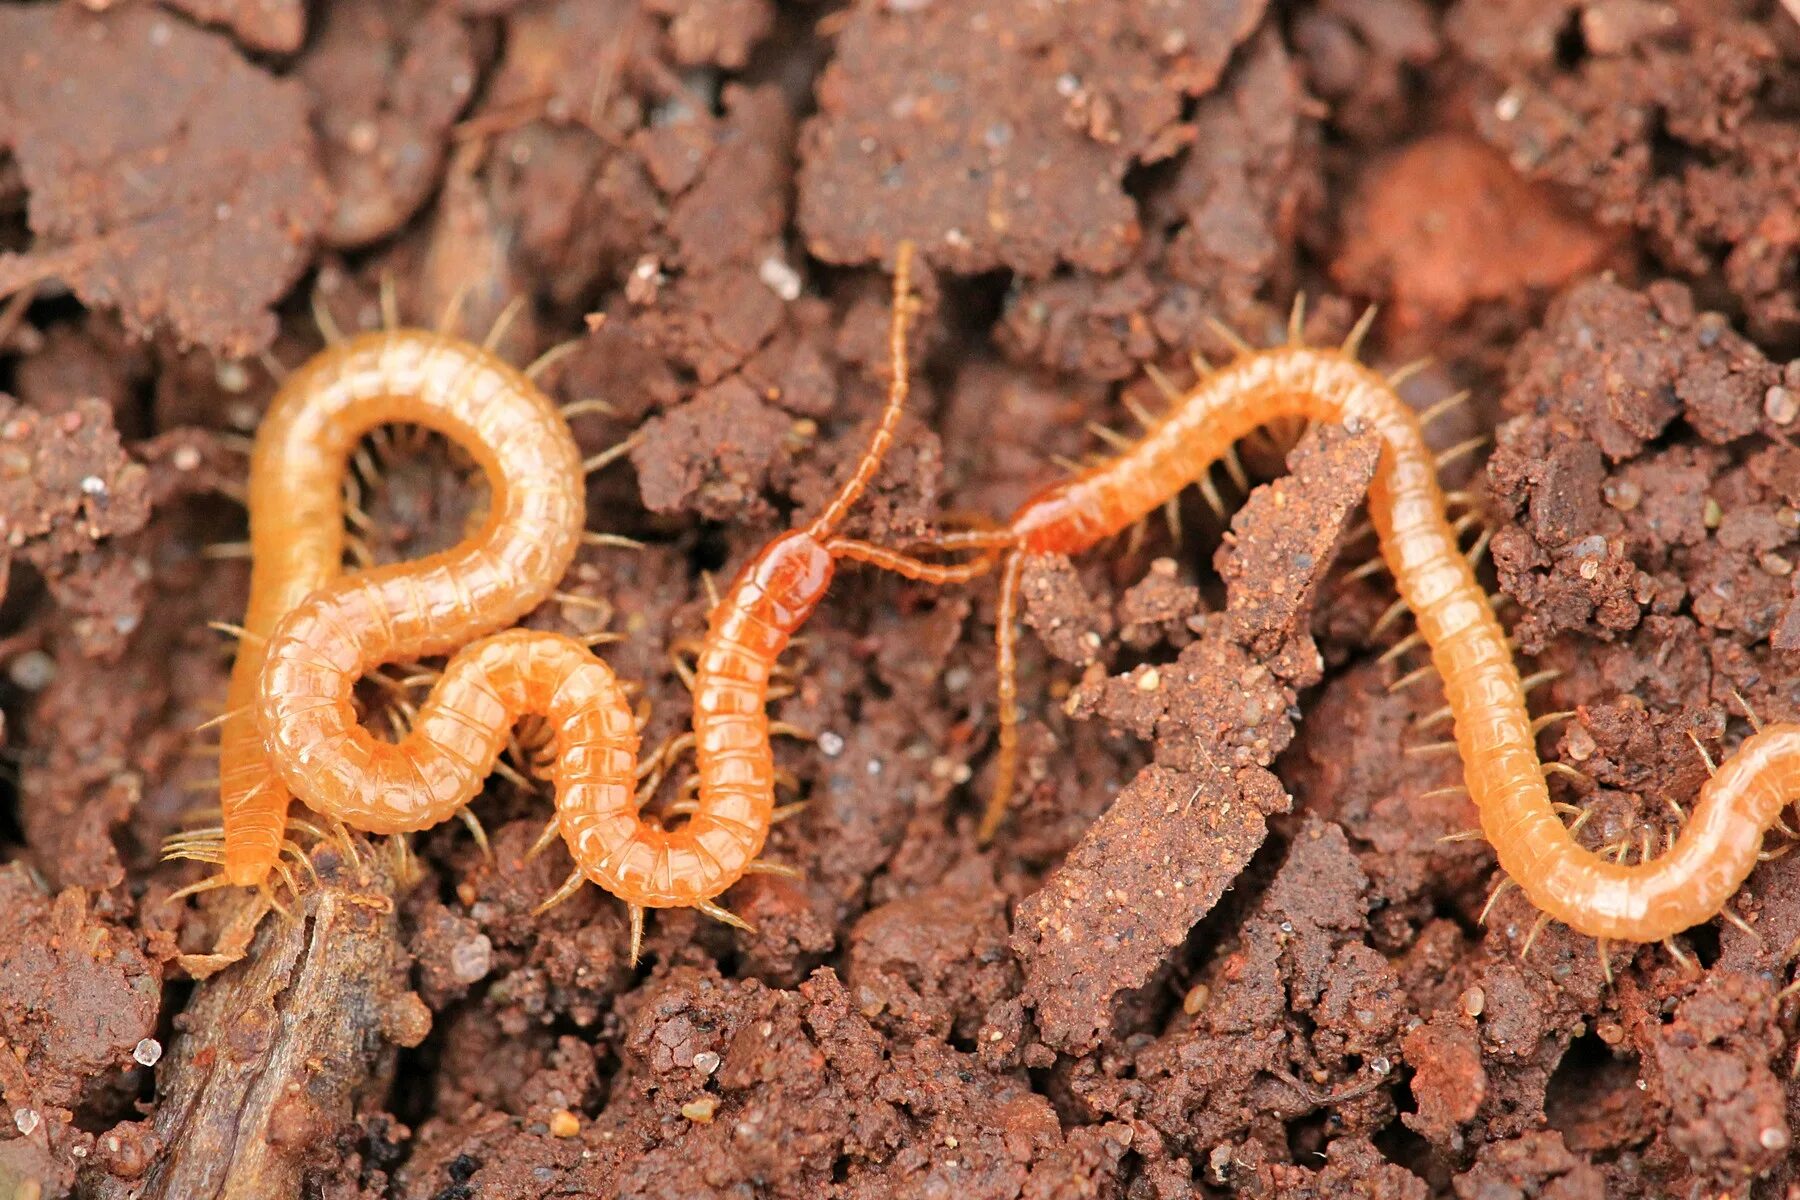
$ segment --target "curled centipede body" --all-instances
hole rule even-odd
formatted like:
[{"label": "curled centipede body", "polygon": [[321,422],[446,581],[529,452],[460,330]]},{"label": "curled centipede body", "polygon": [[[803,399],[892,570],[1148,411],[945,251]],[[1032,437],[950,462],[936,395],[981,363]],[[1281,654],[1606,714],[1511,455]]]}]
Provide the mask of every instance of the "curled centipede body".
[{"label": "curled centipede body", "polygon": [[[381,582],[407,593],[412,615],[401,618],[430,631],[419,643],[443,651],[461,645],[475,632],[509,623],[544,599],[575,554],[584,514],[580,455],[555,407],[526,376],[482,348],[441,333],[397,329],[364,335],[328,348],[286,379],[259,429],[252,453],[249,490],[251,587],[220,733],[221,844],[217,853],[226,882],[247,886],[262,885],[284,851],[291,787],[269,756],[254,712],[271,636],[280,619],[341,574],[346,543],[341,485],[358,439],[385,424],[411,422],[443,432],[477,459],[494,491],[487,520],[474,538],[444,555],[380,573]],[[478,572],[473,582],[455,573],[468,565]]]},{"label": "curled centipede body", "polygon": [[850,511],[878,472],[901,419],[908,394],[906,337],[911,246],[903,246],[897,256],[890,333],[891,376],[888,395],[877,425],[856,466],[817,518],[772,540],[743,566],[713,608],[692,678],[692,732],[699,788],[694,801],[669,805],[664,814],[687,817],[676,830],[577,803],[558,804],[562,831],[579,868],[566,887],[577,885],[582,875],[619,895],[631,897],[634,947],[641,932],[641,907],[694,906],[716,918],[740,926],[744,924],[715,900],[747,872],[787,873],[783,867],[758,861],[775,813],[776,776],[767,711],[771,676],[778,658],[829,591],[838,558],[891,566],[886,550],[837,533]]},{"label": "curled centipede body", "polygon": [[1172,409],[1123,453],[1044,491],[1021,507],[1002,530],[943,534],[924,543],[934,549],[1003,551],[997,633],[1001,724],[994,785],[980,831],[988,839],[1003,818],[1016,770],[1015,616],[1022,562],[1030,554],[1080,552],[1133,525],[1228,456],[1236,440],[1274,420],[1293,418],[1361,423],[1379,434],[1383,451],[1367,504],[1383,557],[1399,590],[1398,611],[1410,610],[1444,688],[1468,792],[1503,870],[1541,912],[1599,940],[1656,941],[1716,916],[1757,863],[1764,833],[1800,789],[1800,725],[1771,726],[1755,735],[1707,784],[1670,853],[1632,866],[1606,859],[1579,844],[1551,801],[1522,682],[1507,640],[1452,524],[1438,480],[1439,459],[1427,448],[1422,419],[1395,394],[1392,382],[1357,362],[1354,350],[1367,326],[1363,322],[1341,351],[1298,345],[1296,320],[1288,345],[1258,352],[1244,346],[1235,362],[1217,371],[1197,360],[1198,381],[1185,391],[1168,387]]}]

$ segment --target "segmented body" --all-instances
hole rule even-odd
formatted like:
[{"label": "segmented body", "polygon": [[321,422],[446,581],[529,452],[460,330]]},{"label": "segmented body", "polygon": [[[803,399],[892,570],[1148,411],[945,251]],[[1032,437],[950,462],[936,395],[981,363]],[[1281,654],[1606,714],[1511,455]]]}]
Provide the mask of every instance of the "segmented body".
[{"label": "segmented body", "polygon": [[[221,789],[225,874],[234,885],[260,884],[279,857],[293,780],[310,780],[302,766],[290,766],[287,780],[268,756],[257,712],[267,650],[278,621],[341,574],[345,540],[341,487],[350,454],[360,438],[381,425],[411,422],[436,430],[468,450],[486,475],[493,493],[486,522],[470,540],[440,555],[371,573],[353,584],[359,596],[382,599],[380,621],[400,654],[435,654],[459,647],[480,633],[511,623],[549,594],[573,557],[584,518],[580,453],[555,407],[523,375],[487,351],[452,337],[413,329],[363,335],[321,352],[285,381],[259,428],[252,457],[249,496],[252,567],[251,592],[221,732]],[[355,811],[354,787],[323,779],[304,785],[311,807]],[[326,655],[341,656],[348,644],[335,634],[321,646]]]},{"label": "segmented body", "polygon": [[[1501,866],[1538,909],[1597,939],[1656,941],[1715,916],[1756,864],[1764,833],[1800,788],[1800,726],[1771,727],[1754,737],[1708,782],[1672,851],[1649,862],[1626,866],[1602,858],[1579,844],[1552,807],[1518,670],[1507,641],[1451,525],[1419,418],[1380,376],[1338,351],[1290,346],[1257,352],[1199,380],[1129,451],[1040,494],[1017,511],[1003,536],[1012,549],[1006,571],[1000,632],[1003,712],[1010,707],[1011,617],[1021,554],[1079,552],[1143,519],[1222,458],[1234,442],[1264,423],[1284,417],[1360,423],[1377,431],[1384,447],[1367,503],[1383,555],[1443,682],[1467,785]],[[1002,813],[1016,751],[1003,725],[1001,781],[985,827],[989,833]],[[939,546],[995,545],[996,538],[948,536]]]}]

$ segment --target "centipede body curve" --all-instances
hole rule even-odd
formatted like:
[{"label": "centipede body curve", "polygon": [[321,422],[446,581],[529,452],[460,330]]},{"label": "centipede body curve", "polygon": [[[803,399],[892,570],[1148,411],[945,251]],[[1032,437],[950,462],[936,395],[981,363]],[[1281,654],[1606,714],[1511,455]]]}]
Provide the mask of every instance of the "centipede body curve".
[{"label": "centipede body curve", "polygon": [[[1580,845],[1551,805],[1520,677],[1505,636],[1450,522],[1420,419],[1380,376],[1339,351],[1291,345],[1247,354],[1180,394],[1167,414],[1126,452],[1041,493],[1015,513],[1002,536],[937,539],[939,547],[1008,545],[1007,579],[1016,589],[1017,563],[1024,554],[1080,552],[1142,519],[1221,459],[1238,439],[1270,421],[1290,417],[1360,423],[1379,434],[1383,450],[1367,503],[1383,555],[1443,682],[1467,787],[1501,867],[1540,911],[1596,938],[1644,942],[1662,939],[1713,917],[1756,865],[1764,833],[1800,787],[1800,725],[1771,726],[1751,739],[1703,788],[1691,818],[1670,852],[1631,866],[1609,861]],[[1002,708],[1011,700],[1007,678],[1012,652],[1012,596],[1001,598]],[[1015,752],[1010,721],[1003,721],[997,798],[1004,802]],[[1003,809],[994,806],[983,831],[990,831]]]}]

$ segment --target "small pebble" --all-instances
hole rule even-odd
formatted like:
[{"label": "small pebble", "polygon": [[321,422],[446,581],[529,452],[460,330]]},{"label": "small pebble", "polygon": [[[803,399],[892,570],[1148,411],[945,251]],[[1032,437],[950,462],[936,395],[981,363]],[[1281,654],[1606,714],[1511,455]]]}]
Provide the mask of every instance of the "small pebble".
[{"label": "small pebble", "polygon": [[580,1132],[581,1125],[578,1117],[567,1109],[559,1109],[551,1114],[548,1123],[548,1129],[552,1136],[561,1139],[572,1138]]},{"label": "small pebble", "polygon": [[1775,1150],[1783,1150],[1789,1145],[1790,1137],[1788,1131],[1782,1128],[1771,1126],[1762,1130],[1759,1136],[1759,1140],[1764,1149]]},{"label": "small pebble", "polygon": [[1144,670],[1138,677],[1136,681],[1137,689],[1144,692],[1155,692],[1160,686],[1161,680],[1160,673],[1157,669],[1152,667]]},{"label": "small pebble", "polygon": [[28,1107],[21,1107],[14,1110],[13,1117],[15,1126],[21,1135],[28,1136],[38,1129],[41,1122],[40,1115],[34,1110]]},{"label": "small pebble", "polygon": [[1461,1003],[1464,1013],[1470,1017],[1479,1017],[1485,1009],[1485,991],[1477,985],[1465,990],[1461,997]]},{"label": "small pebble", "polygon": [[845,739],[840,735],[831,731],[825,731],[818,735],[817,744],[820,750],[825,756],[834,758],[841,754],[845,747]]},{"label": "small pebble", "polygon": [[693,1064],[696,1069],[707,1075],[713,1074],[721,1064],[721,1056],[711,1051],[703,1051],[694,1055]]},{"label": "small pebble", "polygon": [[682,1115],[695,1123],[706,1124],[712,1121],[717,1108],[718,1100],[711,1096],[704,1096],[684,1104],[681,1108]]},{"label": "small pebble", "polygon": [[1205,984],[1196,984],[1188,990],[1184,996],[1182,1006],[1184,1013],[1190,1016],[1196,1015],[1203,1010],[1210,998],[1210,988]]},{"label": "small pebble", "polygon": [[134,1048],[132,1054],[133,1059],[141,1065],[147,1067],[155,1066],[163,1054],[163,1048],[159,1041],[153,1038],[143,1038]]},{"label": "small pebble", "polygon": [[54,659],[47,653],[41,650],[32,650],[17,656],[8,666],[8,676],[15,685],[28,692],[41,691],[56,679],[57,669]]},{"label": "small pebble", "polygon": [[1764,399],[1764,413],[1774,423],[1785,426],[1791,424],[1800,414],[1800,397],[1791,389],[1777,385],[1767,389]]}]

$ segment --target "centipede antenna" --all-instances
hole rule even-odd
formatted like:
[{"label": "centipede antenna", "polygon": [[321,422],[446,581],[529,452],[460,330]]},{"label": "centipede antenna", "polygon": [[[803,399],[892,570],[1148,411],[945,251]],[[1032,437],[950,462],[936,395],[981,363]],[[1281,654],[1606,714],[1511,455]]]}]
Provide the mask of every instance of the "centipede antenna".
[{"label": "centipede antenna", "polygon": [[1462,389],[1434,403],[1420,413],[1418,418],[1421,426],[1427,428],[1440,417],[1467,402],[1471,396],[1470,390]]},{"label": "centipede antenna", "polygon": [[1358,318],[1340,345],[1340,353],[1354,360],[1359,358],[1364,342],[1373,325],[1379,310],[1376,304],[1371,303]]},{"label": "centipede antenna", "polygon": [[595,473],[613,462],[630,454],[642,441],[643,434],[641,428],[608,448],[584,459],[582,466],[584,474]]},{"label": "centipede antenna", "polygon": [[267,639],[261,635],[256,634],[238,625],[222,621],[207,621],[207,627],[241,641],[250,642],[256,644],[265,644]]},{"label": "centipede antenna", "polygon": [[1386,376],[1386,382],[1390,388],[1397,389],[1431,365],[1433,360],[1429,355],[1407,362]]},{"label": "centipede antenna", "polygon": [[583,342],[579,339],[571,339],[551,347],[529,363],[523,370],[525,377],[535,382],[546,372],[579,349]]},{"label": "centipede antenna", "polygon": [[1717,768],[1710,754],[1693,730],[1686,730],[1686,735],[1699,753],[1710,775],[1716,773]]},{"label": "centipede antenna", "polygon": [[1215,367],[1198,349],[1189,352],[1189,363],[1196,376],[1196,380],[1203,380],[1215,373]]},{"label": "centipede antenna", "polygon": [[1440,471],[1485,445],[1489,439],[1484,435],[1478,435],[1455,445],[1438,454],[1436,458],[1436,466]]},{"label": "centipede antenna", "polygon": [[1207,325],[1239,355],[1255,354],[1255,348],[1227,325],[1215,317],[1209,315],[1206,319]]},{"label": "centipede antenna", "polygon": [[724,924],[748,933],[754,933],[755,929],[752,924],[712,900],[697,900],[693,906],[700,912]]},{"label": "centipede antenna", "polygon": [[1304,330],[1306,307],[1306,298],[1303,290],[1295,293],[1289,315],[1287,327],[1287,346],[1292,347],[1301,347],[1304,343]]},{"label": "centipede antenna", "polygon": [[541,916],[563,903],[579,892],[586,881],[581,869],[575,868],[556,891],[533,910],[533,917]]},{"label": "centipede antenna", "polygon": [[320,290],[316,286],[312,292],[310,302],[315,323],[327,344],[333,346],[340,345],[346,340],[341,328],[330,311]]},{"label": "centipede antenna", "polygon": [[[1163,371],[1153,363],[1146,363],[1143,371],[1168,402],[1175,403],[1182,399],[1183,393]],[[1140,422],[1147,428],[1154,423],[1140,418]]]},{"label": "centipede antenna", "polygon": [[512,297],[503,308],[481,344],[483,350],[493,353],[504,339],[525,308],[527,298],[523,294]]},{"label": "centipede antenna", "polygon": [[632,967],[636,968],[641,959],[642,946],[644,937],[646,910],[644,906],[636,904],[627,904],[629,928],[629,960]]},{"label": "centipede antenna", "polygon": [[379,307],[384,331],[391,333],[399,329],[401,324],[396,285],[393,274],[388,270],[382,270],[378,284]]},{"label": "centipede antenna", "polygon": [[1506,890],[1517,886],[1509,876],[1502,876],[1491,891],[1487,900],[1477,917],[1477,923],[1485,925],[1496,903]]},{"label": "centipede antenna", "polygon": [[1134,444],[1131,439],[1098,422],[1091,421],[1087,423],[1088,431],[1103,441],[1111,448],[1122,451],[1130,449]]},{"label": "centipede antenna", "polygon": [[1519,957],[1522,961],[1526,959],[1534,945],[1536,940],[1550,919],[1548,914],[1540,912],[1533,924],[1521,948]]},{"label": "centipede antenna", "polygon": [[914,247],[910,241],[903,241],[897,246],[892,293],[893,313],[889,333],[890,378],[888,394],[876,428],[851,474],[825,508],[807,527],[809,535],[822,540],[837,530],[850,510],[878,473],[901,420],[910,389],[907,334],[912,308],[910,292]]},{"label": "centipede antenna", "polygon": [[608,402],[599,398],[584,398],[561,406],[559,411],[566,422],[576,417],[590,414],[612,416],[618,411]]}]

